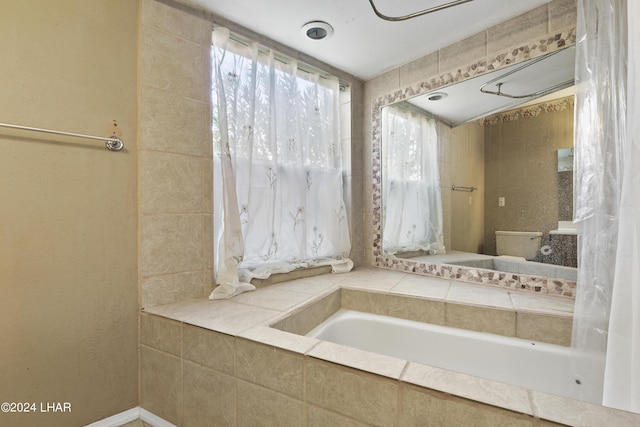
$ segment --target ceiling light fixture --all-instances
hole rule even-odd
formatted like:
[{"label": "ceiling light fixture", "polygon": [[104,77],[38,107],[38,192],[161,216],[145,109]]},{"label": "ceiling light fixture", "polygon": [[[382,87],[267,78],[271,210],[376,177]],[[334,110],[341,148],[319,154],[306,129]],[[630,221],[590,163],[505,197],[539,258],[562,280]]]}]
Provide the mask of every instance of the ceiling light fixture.
[{"label": "ceiling light fixture", "polygon": [[329,24],[323,21],[312,21],[303,25],[301,29],[304,34],[309,38],[313,40],[321,40],[331,36],[334,32],[333,27]]},{"label": "ceiling light fixture", "polygon": [[427,99],[430,101],[437,101],[445,98],[448,96],[447,93],[441,92],[436,92],[429,95],[428,95]]}]

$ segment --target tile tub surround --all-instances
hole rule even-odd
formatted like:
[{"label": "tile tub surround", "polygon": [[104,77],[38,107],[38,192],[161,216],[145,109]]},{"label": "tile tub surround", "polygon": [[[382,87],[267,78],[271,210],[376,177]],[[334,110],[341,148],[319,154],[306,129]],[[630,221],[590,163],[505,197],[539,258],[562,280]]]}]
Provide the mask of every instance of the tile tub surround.
[{"label": "tile tub surround", "polygon": [[[322,319],[345,304],[361,304],[397,314],[419,315],[410,305],[403,309],[404,298],[427,301],[432,305],[469,307],[468,315],[475,316],[477,310],[496,305],[496,310],[536,316],[571,318],[572,299],[509,291],[378,269],[357,269],[347,274],[318,276],[273,285],[224,301],[193,300],[150,308],[141,313],[141,407],[177,425],[267,425],[298,426],[425,425],[425,419],[434,425],[584,425],[639,425],[640,415],[632,414],[363,351],[290,333],[269,326],[277,323],[299,325],[303,329]],[[442,319],[438,307],[423,314]],[[539,322],[525,317],[523,321]]]}]

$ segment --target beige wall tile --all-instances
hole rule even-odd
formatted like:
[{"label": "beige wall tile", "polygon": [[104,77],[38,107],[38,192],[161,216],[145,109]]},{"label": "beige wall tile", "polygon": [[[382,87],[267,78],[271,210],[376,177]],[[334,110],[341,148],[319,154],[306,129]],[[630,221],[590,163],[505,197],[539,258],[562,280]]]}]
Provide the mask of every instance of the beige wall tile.
[{"label": "beige wall tile", "polygon": [[208,86],[209,76],[201,71],[208,69],[209,53],[209,47],[197,44],[177,37],[152,27],[144,27],[141,35],[140,48],[140,62],[141,84],[147,86],[179,94],[185,97],[205,102],[209,96],[204,89]]},{"label": "beige wall tile", "polygon": [[438,73],[438,52],[434,52],[399,67],[399,82],[400,86],[406,86],[423,81],[428,77]]},{"label": "beige wall tile", "polygon": [[530,313],[522,313],[518,312],[517,317],[516,337],[520,338],[567,346],[571,345],[572,327],[573,320],[572,317],[560,316],[542,315]]},{"label": "beige wall tile", "polygon": [[[202,194],[202,212],[210,214],[214,213],[213,212],[213,162],[211,158],[206,158],[206,157],[202,159]],[[209,224],[213,224],[211,220]]]},{"label": "beige wall tile", "polygon": [[208,426],[212,427],[236,425],[236,387],[234,378],[206,368],[196,364],[185,361],[183,365],[184,370],[183,379],[183,401],[184,413],[182,426]]},{"label": "beige wall tile", "polygon": [[141,209],[143,214],[164,213],[202,213],[203,201],[203,164],[200,158],[188,156],[162,153],[155,151],[142,151],[140,163]]},{"label": "beige wall tile", "polygon": [[174,273],[201,270],[203,265],[203,219],[201,215],[148,215],[142,217],[141,226],[141,268],[143,277],[159,274]]},{"label": "beige wall tile", "polygon": [[206,278],[204,284],[204,288],[205,296],[209,294],[213,287],[213,267],[214,263],[213,230],[213,215],[204,214],[203,218],[204,236],[203,241],[204,267],[206,270]]},{"label": "beige wall tile", "polygon": [[527,390],[523,388],[508,384],[490,380],[476,376],[464,374],[449,370],[416,363],[409,363],[401,379],[403,382],[460,397],[525,414],[534,415]]},{"label": "beige wall tile", "polygon": [[182,336],[182,326],[180,322],[142,313],[140,317],[140,343],[180,357],[181,356]]},{"label": "beige wall tile", "polygon": [[446,303],[445,308],[446,326],[480,332],[487,332],[510,337],[515,336],[516,329],[515,325],[516,315],[514,311],[450,303]]},{"label": "beige wall tile", "polygon": [[196,100],[184,96],[180,93],[162,90],[144,85],[141,89],[140,112],[140,133],[141,147],[145,149],[191,155],[205,155],[203,143],[212,143],[208,101]]},{"label": "beige wall tile", "polygon": [[[352,251],[357,250],[361,251],[364,247],[364,242],[362,238],[364,231],[364,214],[351,214],[351,223],[350,227]],[[357,180],[359,185],[361,185],[361,180]]]},{"label": "beige wall tile", "polygon": [[230,375],[234,375],[235,355],[235,338],[228,335],[186,324],[183,326],[183,355],[184,359],[198,363],[207,367]]},{"label": "beige wall tile", "polygon": [[330,316],[340,309],[341,299],[341,291],[336,291],[293,314],[290,318],[290,321],[285,324],[291,328],[288,332],[304,335]]},{"label": "beige wall tile", "polygon": [[438,300],[444,300],[449,290],[451,283],[449,279],[440,278],[436,277],[419,275],[406,275],[397,285],[392,288],[393,293],[405,293],[416,296]]},{"label": "beige wall tile", "polygon": [[577,19],[577,0],[555,0],[549,3],[549,27],[550,31],[554,31],[568,27],[575,26]]},{"label": "beige wall tile", "polygon": [[181,359],[145,346],[140,346],[140,406],[158,416],[176,425],[180,424],[181,418]]},{"label": "beige wall tile", "polygon": [[443,393],[423,389],[419,389],[406,385],[402,390],[401,405],[402,407],[399,426],[422,426],[426,425],[443,426],[463,426],[486,427],[504,426],[523,427],[534,426],[536,421],[533,417],[504,410],[487,405],[480,404]]},{"label": "beige wall tile", "polygon": [[389,426],[396,425],[397,412],[398,386],[397,381],[383,379],[377,376],[327,363],[308,359],[307,364],[307,402],[367,423],[383,426]]},{"label": "beige wall tile", "polygon": [[405,360],[368,351],[346,345],[337,344],[333,342],[322,341],[306,354],[313,358],[354,368],[361,371],[373,373],[377,375],[395,379],[399,379],[407,363]]},{"label": "beige wall tile", "polygon": [[389,295],[380,293],[363,291],[351,289],[341,289],[342,295],[341,303],[343,309],[350,310],[360,311],[374,314],[385,315],[388,313],[389,307]]},{"label": "beige wall tile", "polygon": [[365,98],[367,97],[372,101],[384,95],[397,89],[400,84],[400,75],[399,68],[396,68],[375,77],[375,78],[365,82]]},{"label": "beige wall tile", "polygon": [[212,23],[205,19],[197,17],[194,12],[189,13],[186,8],[173,7],[163,2],[154,0],[145,0],[141,2],[142,6],[142,16],[141,21],[142,25],[154,27],[173,34],[181,38],[200,44],[210,44],[211,40],[211,33]]},{"label": "beige wall tile", "polygon": [[257,306],[282,311],[288,310],[292,307],[305,302],[310,299],[309,294],[298,292],[291,289],[284,290],[280,288],[268,286],[262,289],[260,293],[247,292],[234,297],[233,301],[238,303]]},{"label": "beige wall tile", "polygon": [[320,342],[312,338],[289,333],[267,326],[260,326],[249,329],[238,336],[249,340],[256,341],[270,346],[300,354],[304,354]]},{"label": "beige wall tile", "polygon": [[236,360],[236,373],[237,377],[252,383],[257,384],[301,400],[304,398],[304,361],[303,356],[240,338],[236,340],[237,355]]},{"label": "beige wall tile", "polygon": [[485,57],[487,53],[487,36],[485,31],[484,31],[442,48],[439,52],[439,70],[430,74],[424,74],[425,78],[435,75],[438,71],[442,73],[456,69],[463,65],[478,61]]},{"label": "beige wall tile", "polygon": [[159,305],[191,299],[204,297],[206,295],[203,290],[208,286],[204,273],[200,271],[146,277],[142,279],[141,292],[141,300],[143,309]]},{"label": "beige wall tile", "polygon": [[297,427],[304,425],[304,406],[303,402],[293,399],[284,395],[238,379],[237,386],[239,399],[238,400],[238,426],[288,427],[286,426]]},{"label": "beige wall tile", "polygon": [[314,406],[308,405],[307,410],[307,427],[365,427],[366,425],[344,416]]},{"label": "beige wall tile", "polygon": [[191,324],[208,329],[214,330],[231,335],[237,335],[247,330],[277,317],[281,312],[269,309],[241,304],[236,303],[231,300],[200,300],[200,310],[191,312],[186,321]]},{"label": "beige wall tile", "polygon": [[488,29],[487,34],[488,54],[490,55],[511,47],[517,46],[542,34],[546,34],[548,25],[548,12],[547,5],[543,5],[525,14],[516,17]]},{"label": "beige wall tile", "polygon": [[441,325],[445,325],[445,305],[444,301],[437,301],[425,299],[408,297],[393,295],[388,295],[388,310],[387,315],[394,317],[432,324]]}]

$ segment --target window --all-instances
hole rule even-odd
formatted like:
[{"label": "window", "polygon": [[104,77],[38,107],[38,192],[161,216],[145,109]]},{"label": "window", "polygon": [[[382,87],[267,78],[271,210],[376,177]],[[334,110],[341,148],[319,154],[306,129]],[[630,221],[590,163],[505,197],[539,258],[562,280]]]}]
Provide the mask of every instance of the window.
[{"label": "window", "polygon": [[384,134],[382,152],[383,171],[382,196],[384,200],[382,218],[383,251],[389,254],[414,251],[424,251],[430,254],[444,253],[442,208],[438,162],[438,139],[435,120],[413,110],[392,105],[384,108],[382,116],[382,126]]},{"label": "window", "polygon": [[232,40],[224,29],[215,29],[212,50],[213,72],[214,196],[214,226],[218,281],[230,280],[221,271],[237,268],[240,281],[247,281],[252,277],[265,277],[274,272],[284,272],[311,265],[344,263],[350,250],[347,216],[342,191],[342,152],[340,144],[339,84],[337,79],[302,70],[295,61],[283,61],[277,54],[254,43],[243,44]]}]

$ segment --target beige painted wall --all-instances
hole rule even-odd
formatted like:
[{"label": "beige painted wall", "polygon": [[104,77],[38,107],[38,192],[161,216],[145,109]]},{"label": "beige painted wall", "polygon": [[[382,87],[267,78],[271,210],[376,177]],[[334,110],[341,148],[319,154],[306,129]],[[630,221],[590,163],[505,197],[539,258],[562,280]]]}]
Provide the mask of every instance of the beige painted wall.
[{"label": "beige painted wall", "polygon": [[[544,233],[543,244],[547,241],[548,231],[558,229],[558,192],[557,149],[573,147],[573,129],[574,113],[573,108],[567,108],[559,111],[543,112],[534,117],[523,117],[513,120],[485,126],[485,181],[486,189],[485,212],[485,254],[496,255],[495,230],[520,231],[539,231]],[[505,197],[505,207],[498,207],[498,197]]]},{"label": "beige painted wall", "polygon": [[[484,224],[485,186],[484,177],[485,172],[484,155],[484,128],[479,124],[475,122],[466,125],[457,127],[449,130],[448,181],[452,184],[442,189],[443,194],[451,199],[450,212],[442,212],[450,219],[450,244],[448,249],[467,252],[479,252],[482,248],[484,236]],[[469,192],[451,190],[451,185],[470,187],[476,187],[477,191]]]},{"label": "beige painted wall", "polygon": [[126,150],[115,153],[106,150],[101,142],[12,130],[0,129],[0,323],[0,402],[35,402],[39,408],[40,402],[71,402],[71,413],[0,414],[0,426],[77,426],[91,422],[137,406],[138,327],[137,316],[137,224],[136,69],[138,2],[129,0],[60,0],[56,2],[28,0],[3,2],[0,18],[0,122],[106,136],[113,118],[121,128]]},{"label": "beige painted wall", "polygon": [[374,240],[373,219],[373,180],[372,159],[373,113],[372,109],[375,102],[385,96],[394,93],[400,93],[404,90],[432,78],[437,80],[441,74],[463,72],[462,67],[472,64],[487,64],[496,60],[497,56],[516,51],[522,46],[535,40],[538,45],[541,40],[553,45],[554,35],[575,29],[576,17],[576,0],[553,0],[549,3],[476,34],[409,63],[386,72],[366,82],[364,90],[364,178],[365,254],[365,265],[375,265],[373,257]]}]

